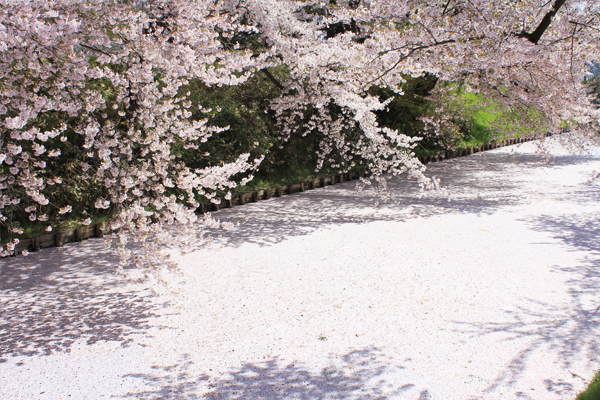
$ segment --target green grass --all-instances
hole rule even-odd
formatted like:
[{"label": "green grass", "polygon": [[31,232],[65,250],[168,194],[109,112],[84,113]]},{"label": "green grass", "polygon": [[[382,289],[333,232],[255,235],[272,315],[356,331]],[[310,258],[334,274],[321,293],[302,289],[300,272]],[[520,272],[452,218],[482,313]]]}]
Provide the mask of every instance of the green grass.
[{"label": "green grass", "polygon": [[577,396],[576,400],[600,400],[600,371],[599,371],[589,385],[587,389],[578,396]]},{"label": "green grass", "polygon": [[478,94],[470,92],[461,92],[458,97],[465,118],[471,120],[471,129],[468,136],[459,144],[459,148],[464,148],[484,145],[494,140],[502,140],[514,137],[526,137],[535,134],[533,130],[522,123],[524,120],[535,121],[537,126],[542,126],[542,130],[544,130],[543,116],[536,109],[507,109],[492,100],[486,99]]}]

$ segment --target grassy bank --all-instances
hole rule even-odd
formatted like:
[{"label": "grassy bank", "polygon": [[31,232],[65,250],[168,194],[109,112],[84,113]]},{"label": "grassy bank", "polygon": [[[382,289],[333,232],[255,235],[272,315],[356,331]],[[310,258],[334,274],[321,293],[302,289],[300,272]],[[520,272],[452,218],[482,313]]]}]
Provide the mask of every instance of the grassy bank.
[{"label": "grassy bank", "polygon": [[590,383],[587,389],[578,396],[577,396],[576,400],[600,400],[600,370],[594,378]]}]

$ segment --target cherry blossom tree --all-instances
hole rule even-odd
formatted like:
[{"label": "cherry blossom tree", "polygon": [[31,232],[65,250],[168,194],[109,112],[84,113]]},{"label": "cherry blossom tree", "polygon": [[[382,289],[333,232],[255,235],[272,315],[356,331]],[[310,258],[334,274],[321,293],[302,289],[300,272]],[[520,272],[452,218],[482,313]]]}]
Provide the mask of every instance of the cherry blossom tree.
[{"label": "cherry blossom tree", "polygon": [[[379,98],[369,94],[373,86],[390,88],[402,96],[402,86],[407,76],[435,75],[440,82],[458,82],[467,89],[495,99],[502,104],[525,114],[533,108],[546,118],[545,123],[531,128],[557,130],[563,120],[587,126],[587,134],[597,134],[598,111],[590,102],[588,90],[583,82],[587,62],[599,58],[598,3],[586,1],[408,1],[403,2],[374,1],[275,2],[243,1],[249,19],[258,27],[285,64],[291,67],[291,78],[281,84],[284,94],[272,104],[284,122],[283,139],[297,131],[313,130],[322,133],[321,160],[338,167],[339,161],[351,166],[353,160],[368,161],[377,177],[407,171],[425,185],[436,187],[435,183],[422,175],[423,166],[415,160],[410,150],[415,140],[379,126],[373,112],[386,107]],[[448,110],[440,108],[437,117],[426,121],[435,128],[449,119]],[[453,86],[438,84],[434,97],[448,95]],[[355,140],[349,141],[349,132],[359,132]],[[311,120],[306,124],[306,110]]]},{"label": "cherry blossom tree", "polygon": [[[66,175],[54,173],[67,164],[78,185],[91,189],[94,207],[113,211],[112,228],[121,232],[119,245],[127,259],[127,239],[132,237],[149,249],[169,239],[165,226],[193,224],[199,195],[214,200],[218,190],[228,191],[238,184],[234,178],[246,173],[243,185],[261,162],[243,154],[234,162],[193,171],[180,160],[182,151],[190,151],[223,129],[211,125],[210,116],[219,110],[206,110],[189,91],[192,81],[209,86],[238,85],[254,74],[264,74],[282,93],[270,106],[280,123],[282,144],[293,135],[315,134],[319,141],[319,165],[346,170],[359,163],[368,164],[379,187],[385,189],[386,177],[406,173],[419,182],[423,189],[439,190],[439,181],[429,176],[412,151],[420,139],[378,125],[377,114],[389,104],[374,94],[373,88],[387,88],[402,97],[402,85],[408,77],[435,76],[438,82],[432,98],[452,94],[452,83],[493,98],[510,108],[528,110],[534,108],[545,118],[544,129],[556,129],[566,120],[580,128],[574,142],[598,137],[598,110],[583,80],[588,62],[600,59],[600,6],[595,2],[580,0],[488,0],[327,1],[259,0],[134,1],[104,0],[28,1],[0,0],[0,203],[2,224],[16,233],[20,228],[10,216],[18,211],[39,222],[71,212],[73,205],[57,207],[52,197]],[[437,117],[426,121],[433,127],[443,124],[448,113],[441,106]],[[13,252],[14,241],[4,247],[2,256]],[[285,75],[273,73],[274,67],[285,67]]]},{"label": "cherry blossom tree", "polygon": [[[236,162],[193,171],[178,160],[182,149],[194,149],[219,129],[210,125],[201,104],[192,104],[186,87],[193,78],[210,85],[233,85],[248,79],[247,69],[261,68],[268,53],[255,57],[249,52],[222,53],[215,28],[230,30],[235,17],[212,15],[205,2],[197,3],[97,1],[53,1],[5,2],[0,5],[0,72],[0,96],[2,181],[1,218],[8,229],[17,232],[21,230],[10,217],[18,207],[28,213],[30,220],[47,221],[50,214],[67,214],[73,206],[56,207],[48,193],[65,178],[55,174],[53,159],[60,159],[62,149],[72,140],[78,149],[68,161],[84,183],[93,183],[102,187],[93,205],[101,210],[111,208],[115,217],[111,222],[111,230],[121,230],[120,243],[126,259],[129,255],[124,246],[128,238],[127,232],[135,232],[135,238],[146,246],[148,237],[164,234],[162,226],[177,223],[184,226],[196,220],[197,195],[213,199],[217,189],[227,190],[235,186],[232,176],[255,168],[261,160],[248,161],[248,154],[242,154]],[[1,254],[9,255],[15,247],[12,241]]]}]

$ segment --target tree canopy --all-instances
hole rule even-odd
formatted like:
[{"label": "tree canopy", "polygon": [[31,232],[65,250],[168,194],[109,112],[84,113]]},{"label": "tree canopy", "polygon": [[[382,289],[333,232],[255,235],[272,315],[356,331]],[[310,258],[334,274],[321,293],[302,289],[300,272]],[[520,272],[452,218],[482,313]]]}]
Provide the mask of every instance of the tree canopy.
[{"label": "tree canopy", "polygon": [[[195,223],[199,198],[211,199],[249,180],[263,158],[241,153],[233,160],[203,164],[202,144],[225,129],[211,123],[219,108],[207,109],[196,89],[238,85],[261,73],[279,91],[266,109],[279,123],[282,143],[306,134],[315,139],[318,165],[346,170],[357,164],[367,164],[381,186],[387,176],[407,173],[425,189],[436,190],[440,182],[428,175],[412,150],[423,136],[406,134],[381,125],[377,115],[394,100],[382,92],[403,96],[403,86],[410,77],[434,77],[435,85],[423,94],[435,99],[452,90],[451,82],[517,109],[536,109],[545,119],[544,128],[557,129],[564,120],[578,124],[583,139],[598,135],[598,108],[584,78],[591,62],[600,60],[600,4],[583,0],[409,0],[401,2],[386,0],[198,0],[194,1],[132,0],[0,0],[0,219],[8,231],[19,232],[18,217],[44,222],[51,231],[53,219],[70,213],[75,208],[112,210],[112,228],[119,231],[124,258],[131,256],[124,246],[131,237],[149,248],[169,239],[164,226]],[[441,109],[425,122],[436,131],[447,121],[449,110]],[[2,256],[13,253],[15,241],[5,244]],[[183,161],[191,152],[198,161],[194,167]],[[68,195],[70,203],[59,208],[56,199]],[[61,188],[66,184],[75,189],[66,194]]]}]

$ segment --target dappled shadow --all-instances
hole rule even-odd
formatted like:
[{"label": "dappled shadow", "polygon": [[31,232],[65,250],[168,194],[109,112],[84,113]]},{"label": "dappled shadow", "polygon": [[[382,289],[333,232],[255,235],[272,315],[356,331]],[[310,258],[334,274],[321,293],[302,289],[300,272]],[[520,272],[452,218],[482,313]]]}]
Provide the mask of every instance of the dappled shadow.
[{"label": "dappled shadow", "polygon": [[[568,298],[564,307],[557,308],[556,303],[545,303],[529,299],[515,310],[505,311],[512,321],[506,322],[459,323],[476,336],[497,333],[507,335],[505,340],[528,339],[529,345],[518,354],[498,376],[494,382],[487,390],[490,391],[502,385],[514,383],[525,372],[529,357],[536,351],[543,349],[553,349],[565,369],[569,369],[573,360],[582,354],[591,361],[600,363],[600,217],[594,213],[557,216],[539,216],[527,221],[534,230],[550,233],[573,251],[584,251],[586,255],[574,266],[555,265],[551,271],[566,276]],[[570,383],[546,380],[545,384],[549,392],[559,395],[573,392]]]},{"label": "dappled shadow", "polygon": [[564,323],[569,326],[570,334],[563,337],[561,354],[565,365],[569,366],[569,357],[582,350],[582,341],[586,342],[585,348],[589,354],[591,359],[598,358],[600,352],[600,291],[600,217],[597,213],[587,213],[583,214],[565,215],[559,217],[541,216],[536,221],[532,221],[536,230],[551,232],[554,238],[559,240],[573,249],[585,251],[586,255],[576,266],[565,266],[555,265],[554,270],[569,277],[567,281],[568,291],[570,298],[570,306],[564,317]]},{"label": "dappled shadow", "polygon": [[376,348],[352,351],[339,357],[336,363],[317,371],[312,370],[297,362],[285,364],[276,358],[260,362],[247,362],[217,378],[195,371],[194,364],[189,355],[185,354],[176,365],[157,367],[154,374],[130,374],[125,376],[141,379],[150,389],[134,393],[130,393],[125,397],[139,399],[201,399],[224,400],[228,399],[268,400],[301,399],[305,400],[320,399],[345,399],[368,400],[383,399],[417,389],[415,385],[407,383],[394,388],[386,379],[384,375],[397,367],[392,367]]},{"label": "dappled shadow", "polygon": [[[592,253],[600,258],[600,215],[593,213],[583,213],[579,214],[556,216],[549,216],[543,215],[533,220],[529,221],[535,230],[552,233],[553,237],[559,240],[575,250],[581,250]],[[600,188],[596,187],[587,191],[596,193],[600,192]]]},{"label": "dappled shadow", "polygon": [[[306,235],[318,229],[326,229],[330,226],[345,224],[365,224],[377,221],[404,221],[414,218],[424,218],[444,214],[492,214],[506,207],[515,206],[540,193],[562,195],[560,190],[555,190],[546,183],[544,187],[535,186],[525,179],[526,175],[542,168],[558,168],[571,165],[584,164],[600,158],[593,156],[556,156],[551,163],[545,163],[538,155],[526,153],[512,153],[505,151],[489,151],[465,157],[428,164],[428,175],[440,177],[452,200],[445,196],[418,198],[418,184],[403,177],[390,180],[389,187],[396,197],[395,202],[376,204],[379,199],[371,188],[357,194],[355,190],[356,182],[347,182],[335,185],[218,211],[212,215],[221,220],[241,224],[235,230],[223,233],[219,243],[235,247],[247,243],[266,245],[276,244],[292,236]],[[199,242],[190,244],[189,252],[202,247]],[[222,233],[208,230],[209,234],[218,235]]]},{"label": "dappled shadow", "polygon": [[84,340],[89,344],[99,341],[120,341],[124,346],[132,341],[132,335],[142,332],[148,325],[149,319],[155,316],[151,299],[148,294],[133,286],[128,289],[124,287],[124,277],[114,274],[117,261],[103,245],[103,240],[90,240],[83,243],[72,243],[61,248],[46,249],[29,255],[2,259],[0,263],[0,363],[8,356],[49,354],[56,351],[67,351],[77,340]]}]

